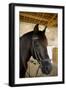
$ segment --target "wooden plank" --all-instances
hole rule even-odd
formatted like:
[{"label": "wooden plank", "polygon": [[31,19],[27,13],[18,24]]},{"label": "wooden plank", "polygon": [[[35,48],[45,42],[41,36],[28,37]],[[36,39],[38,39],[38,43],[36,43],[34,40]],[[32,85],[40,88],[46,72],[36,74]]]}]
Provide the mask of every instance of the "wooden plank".
[{"label": "wooden plank", "polygon": [[43,18],[39,17],[29,14],[28,14],[23,13],[19,15],[22,16],[30,18],[35,19],[42,21],[48,21],[48,19]]},{"label": "wooden plank", "polygon": [[47,27],[48,26],[50,26],[51,24],[51,26],[57,22],[55,21],[54,23],[54,18],[57,16],[55,15],[49,20],[48,21]]},{"label": "wooden plank", "polygon": [[52,53],[52,60],[54,64],[58,65],[58,48],[53,48]]}]

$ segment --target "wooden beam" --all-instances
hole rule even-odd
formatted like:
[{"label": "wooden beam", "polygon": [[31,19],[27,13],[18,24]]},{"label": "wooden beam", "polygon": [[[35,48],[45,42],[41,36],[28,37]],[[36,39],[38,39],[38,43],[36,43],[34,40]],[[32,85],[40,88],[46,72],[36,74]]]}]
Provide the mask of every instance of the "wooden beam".
[{"label": "wooden beam", "polygon": [[51,26],[55,23],[57,23],[53,21],[55,20],[53,20],[56,16],[55,14],[49,21],[48,19],[48,23],[47,26]]},{"label": "wooden beam", "polygon": [[42,25],[48,25],[46,26],[51,27],[56,24],[57,27],[57,17],[55,21],[54,19],[56,16],[56,14],[52,15],[52,18],[47,18],[40,16],[42,15],[37,15],[33,14],[35,15],[28,13],[23,13],[25,12],[21,13],[20,14],[20,20],[31,23],[38,23]]},{"label": "wooden beam", "polygon": [[29,14],[22,13],[22,14],[19,15],[22,16],[30,18],[35,19],[42,21],[47,21],[48,23],[48,19],[43,18],[36,16]]}]

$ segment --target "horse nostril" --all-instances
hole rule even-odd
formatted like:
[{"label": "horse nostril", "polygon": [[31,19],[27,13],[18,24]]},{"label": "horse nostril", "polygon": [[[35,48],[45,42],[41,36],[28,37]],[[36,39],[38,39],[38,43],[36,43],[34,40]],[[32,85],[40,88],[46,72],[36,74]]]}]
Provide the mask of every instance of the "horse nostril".
[{"label": "horse nostril", "polygon": [[51,64],[47,62],[48,63],[45,62],[42,67],[42,72],[46,74],[50,74],[50,73],[52,69],[52,65]]},{"label": "horse nostril", "polygon": [[47,70],[49,69],[48,66],[47,67],[46,65],[45,70],[49,71]]}]

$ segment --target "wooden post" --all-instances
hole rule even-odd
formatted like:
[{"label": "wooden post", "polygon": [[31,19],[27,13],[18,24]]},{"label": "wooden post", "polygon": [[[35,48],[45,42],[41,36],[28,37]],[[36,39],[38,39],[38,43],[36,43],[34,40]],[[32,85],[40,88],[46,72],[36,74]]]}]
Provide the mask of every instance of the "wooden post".
[{"label": "wooden post", "polygon": [[53,63],[58,65],[58,48],[53,48],[52,51],[52,59]]}]

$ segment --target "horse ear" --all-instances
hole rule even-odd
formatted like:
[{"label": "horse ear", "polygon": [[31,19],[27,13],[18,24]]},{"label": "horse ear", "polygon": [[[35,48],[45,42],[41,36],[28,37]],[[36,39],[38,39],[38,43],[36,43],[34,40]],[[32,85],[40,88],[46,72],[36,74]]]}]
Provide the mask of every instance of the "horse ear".
[{"label": "horse ear", "polygon": [[34,28],[34,32],[35,32],[39,31],[38,26],[40,24],[36,24]]},{"label": "horse ear", "polygon": [[43,31],[45,34],[46,30],[47,26],[46,25]]}]

